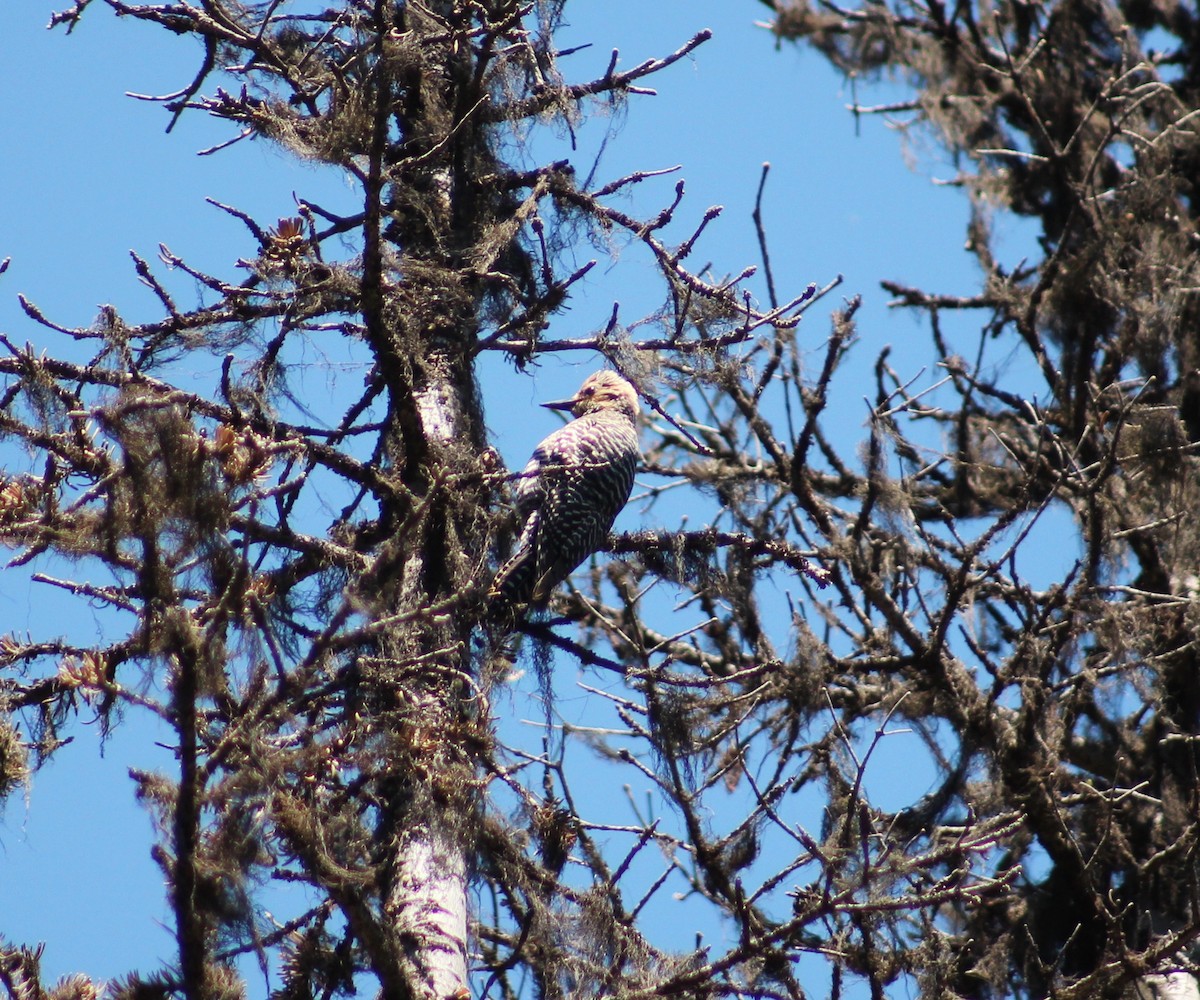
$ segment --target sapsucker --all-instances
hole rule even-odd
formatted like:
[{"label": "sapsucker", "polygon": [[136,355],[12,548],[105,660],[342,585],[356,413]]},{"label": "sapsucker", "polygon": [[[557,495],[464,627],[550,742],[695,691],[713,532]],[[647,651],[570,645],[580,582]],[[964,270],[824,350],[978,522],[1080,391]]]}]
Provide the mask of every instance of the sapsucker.
[{"label": "sapsucker", "polygon": [[492,592],[512,606],[544,606],[556,586],[603,544],[615,518],[629,498],[640,456],[636,419],[639,411],[637,393],[631,384],[612,371],[599,371],[588,377],[573,398],[541,405],[571,411],[576,419],[551,434],[539,444],[517,483],[516,509],[523,526],[516,551],[496,576]]}]

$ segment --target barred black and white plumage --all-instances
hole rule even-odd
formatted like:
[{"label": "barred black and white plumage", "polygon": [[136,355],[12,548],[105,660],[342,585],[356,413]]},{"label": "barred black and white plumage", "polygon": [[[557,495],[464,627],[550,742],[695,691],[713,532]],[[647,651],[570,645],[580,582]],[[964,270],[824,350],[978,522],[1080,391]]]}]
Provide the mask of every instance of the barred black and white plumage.
[{"label": "barred black and white plumage", "polygon": [[616,517],[629,498],[640,457],[636,420],[639,410],[636,389],[612,371],[599,371],[588,377],[572,399],[542,405],[571,411],[576,419],[548,436],[535,450],[517,485],[516,509],[523,525],[516,552],[497,574],[492,591],[511,605],[544,605],[557,585],[603,544]]}]

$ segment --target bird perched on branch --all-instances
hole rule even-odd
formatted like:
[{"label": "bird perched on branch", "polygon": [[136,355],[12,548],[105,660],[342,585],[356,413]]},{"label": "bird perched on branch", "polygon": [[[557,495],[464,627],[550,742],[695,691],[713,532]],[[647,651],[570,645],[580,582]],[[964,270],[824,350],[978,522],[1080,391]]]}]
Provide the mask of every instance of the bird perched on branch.
[{"label": "bird perched on branch", "polygon": [[517,483],[516,510],[523,525],[516,552],[500,570],[493,585],[493,593],[513,606],[544,606],[556,586],[604,543],[613,522],[629,498],[640,457],[636,420],[640,408],[635,387],[614,372],[604,370],[590,375],[571,399],[542,404],[551,409],[568,410],[577,418],[548,436],[538,446]]}]

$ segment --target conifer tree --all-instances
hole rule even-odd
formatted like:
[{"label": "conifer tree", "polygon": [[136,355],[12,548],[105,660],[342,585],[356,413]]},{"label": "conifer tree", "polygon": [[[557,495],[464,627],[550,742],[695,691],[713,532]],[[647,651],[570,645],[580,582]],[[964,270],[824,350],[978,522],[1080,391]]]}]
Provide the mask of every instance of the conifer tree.
[{"label": "conifer tree", "polygon": [[[919,148],[938,150],[955,169],[950,188],[972,205],[965,243],[981,274],[978,288],[921,288],[885,281],[893,306],[924,316],[956,397],[924,413],[945,434],[945,453],[903,456],[936,490],[932,510],[905,504],[920,521],[941,521],[957,540],[969,518],[997,528],[1029,511],[1067,511],[1082,555],[1043,593],[1005,581],[1002,559],[945,578],[947,595],[975,606],[969,645],[974,678],[937,669],[927,681],[949,711],[917,712],[952,723],[959,747],[938,796],[920,815],[926,824],[986,814],[1000,803],[1023,816],[1023,830],[1007,857],[1025,868],[1005,905],[956,910],[953,932],[944,936],[946,965],[931,981],[959,996],[1199,996],[1200,866],[1198,862],[1200,669],[1196,648],[1197,472],[1197,203],[1200,89],[1195,7],[1183,2],[891,2],[862,4],[768,1],[775,36],[814,48],[857,83],[855,115],[883,115]],[[949,643],[960,624],[947,613],[920,640]],[[869,86],[885,79],[900,87],[872,105]],[[1025,380],[1001,370],[1005,355],[1013,369],[1026,363],[1037,375]],[[1013,246],[1014,219],[1034,235]],[[980,586],[1001,598],[980,604],[972,592]]]}]

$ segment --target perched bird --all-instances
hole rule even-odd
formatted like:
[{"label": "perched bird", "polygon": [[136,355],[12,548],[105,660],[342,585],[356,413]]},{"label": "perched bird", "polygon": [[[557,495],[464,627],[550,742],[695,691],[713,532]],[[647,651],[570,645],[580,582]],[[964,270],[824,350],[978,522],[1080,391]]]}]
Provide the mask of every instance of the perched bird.
[{"label": "perched bird", "polygon": [[516,510],[523,525],[516,552],[497,574],[492,592],[513,606],[546,604],[555,587],[603,544],[615,518],[629,498],[640,456],[636,420],[639,410],[637,393],[631,384],[612,371],[603,370],[590,375],[571,399],[541,404],[552,409],[569,410],[577,418],[551,434],[538,445],[517,484]]}]

